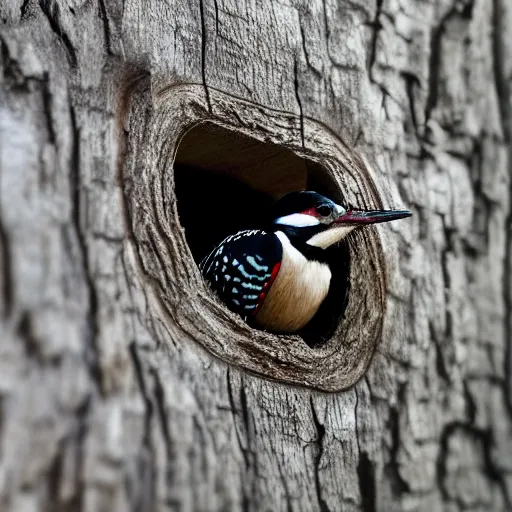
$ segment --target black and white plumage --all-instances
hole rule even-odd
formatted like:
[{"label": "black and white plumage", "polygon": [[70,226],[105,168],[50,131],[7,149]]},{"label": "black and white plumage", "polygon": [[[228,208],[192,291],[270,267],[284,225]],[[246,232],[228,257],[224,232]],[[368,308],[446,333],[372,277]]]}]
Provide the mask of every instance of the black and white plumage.
[{"label": "black and white plumage", "polygon": [[276,235],[260,230],[246,230],[227,237],[203,261],[200,265],[200,269],[205,277],[217,292],[222,301],[228,305],[232,311],[239,313],[243,318],[256,314],[279,268],[282,256],[282,247]]},{"label": "black and white plumage", "polygon": [[342,240],[350,231],[364,225],[404,218],[412,215],[408,210],[392,211],[349,211],[320,194],[310,191],[287,194],[276,203],[271,222],[261,230],[241,231],[225,238],[200,264],[200,269],[212,288],[229,308],[260,328],[276,332],[296,332],[306,326],[319,310],[329,293],[334,270],[327,249]]}]

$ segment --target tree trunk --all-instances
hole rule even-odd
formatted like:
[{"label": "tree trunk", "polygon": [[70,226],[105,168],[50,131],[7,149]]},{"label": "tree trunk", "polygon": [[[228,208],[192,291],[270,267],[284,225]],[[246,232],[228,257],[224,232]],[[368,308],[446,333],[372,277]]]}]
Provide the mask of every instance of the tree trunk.
[{"label": "tree trunk", "polygon": [[[389,1],[227,2],[221,0],[125,1],[2,0],[0,36],[0,511],[227,511],[409,511],[510,510],[512,506],[512,227],[510,214],[512,157],[512,6],[508,0]],[[271,201],[289,189],[322,186],[354,206],[410,207],[414,217],[350,239],[349,300],[336,299],[341,318],[314,349],[297,336],[277,336],[252,330],[217,302],[202,281],[196,265],[205,237],[220,234],[225,220],[238,214],[228,210],[222,222],[200,206],[234,176]],[[187,210],[206,213],[206,223],[187,224]]]}]

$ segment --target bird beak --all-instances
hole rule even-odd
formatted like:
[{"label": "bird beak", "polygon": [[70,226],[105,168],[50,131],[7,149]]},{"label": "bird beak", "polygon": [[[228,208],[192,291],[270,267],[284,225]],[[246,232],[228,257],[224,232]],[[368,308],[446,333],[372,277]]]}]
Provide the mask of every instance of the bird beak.
[{"label": "bird beak", "polygon": [[372,224],[392,221],[409,217],[413,214],[408,210],[372,210],[366,211],[350,210],[339,216],[334,222],[336,224],[361,225]]}]

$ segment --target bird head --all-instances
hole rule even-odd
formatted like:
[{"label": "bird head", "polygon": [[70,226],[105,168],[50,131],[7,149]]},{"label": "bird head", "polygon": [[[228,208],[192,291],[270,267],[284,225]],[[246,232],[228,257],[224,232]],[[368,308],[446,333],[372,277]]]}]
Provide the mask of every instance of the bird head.
[{"label": "bird head", "polygon": [[273,231],[283,231],[290,240],[296,240],[323,249],[330,247],[343,239],[348,233],[363,226],[395,220],[411,216],[411,212],[407,210],[362,210],[348,209],[338,204],[326,197],[313,191],[301,191],[290,193],[284,196],[275,204],[273,214]]}]

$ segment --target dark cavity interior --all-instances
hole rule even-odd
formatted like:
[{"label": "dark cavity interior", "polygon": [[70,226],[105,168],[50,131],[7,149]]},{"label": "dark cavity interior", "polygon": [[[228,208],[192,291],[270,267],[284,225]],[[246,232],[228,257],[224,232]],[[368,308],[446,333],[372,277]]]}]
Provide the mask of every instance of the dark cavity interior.
[{"label": "dark cavity interior", "polygon": [[[175,184],[179,217],[189,246],[195,261],[199,263],[213,247],[229,235],[244,229],[261,229],[268,222],[270,209],[274,202],[287,193],[298,190],[314,190],[335,200],[339,195],[332,181],[321,166],[316,163],[299,157],[290,150],[271,143],[264,143],[209,123],[202,123],[185,134],[178,148],[174,166]],[[348,299],[350,260],[347,243],[328,249],[333,273],[331,291],[317,314],[300,334],[310,346],[319,346],[331,337],[343,314]]]}]

